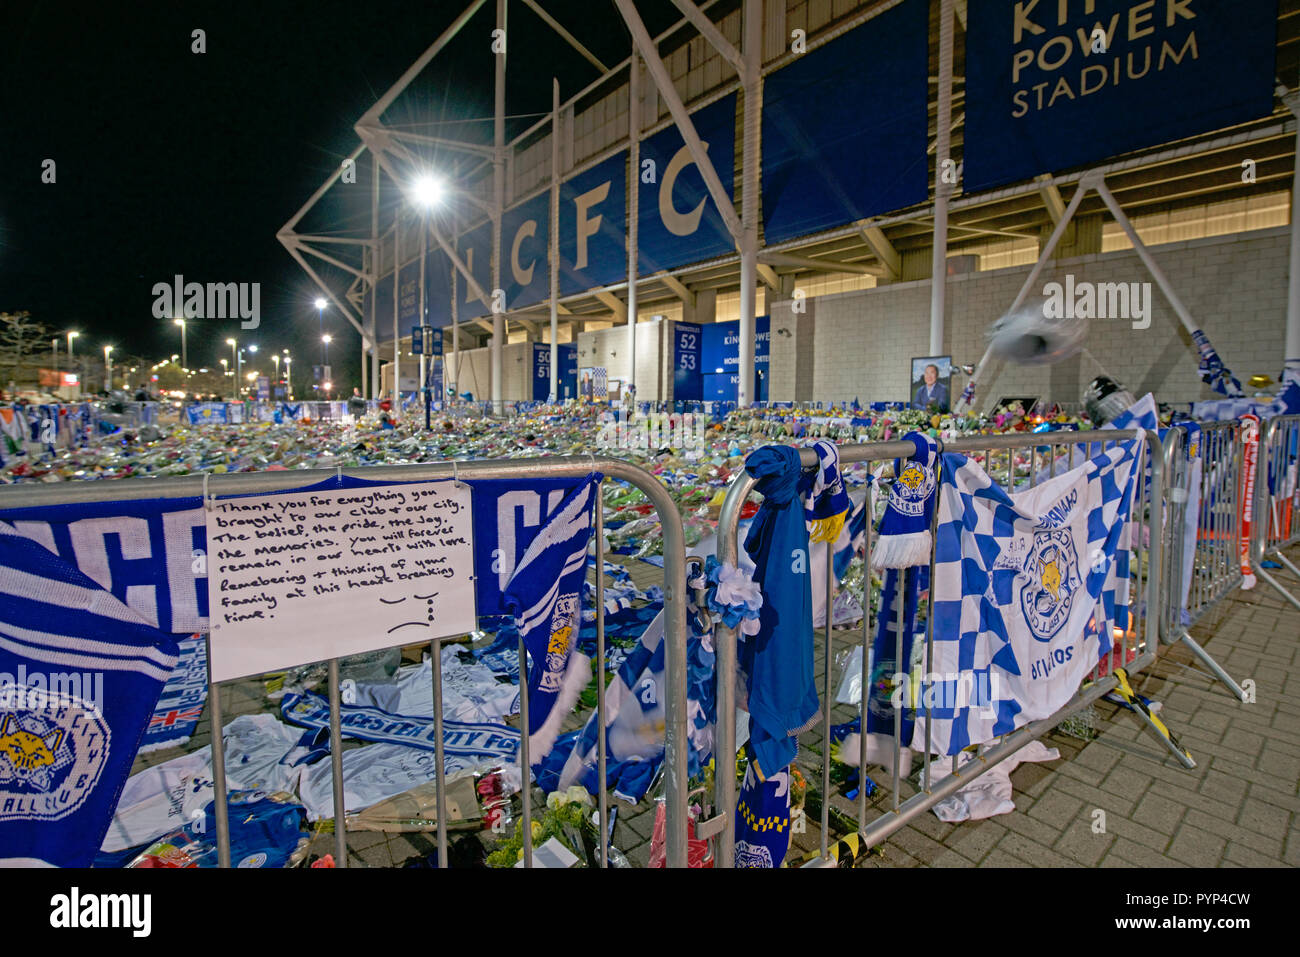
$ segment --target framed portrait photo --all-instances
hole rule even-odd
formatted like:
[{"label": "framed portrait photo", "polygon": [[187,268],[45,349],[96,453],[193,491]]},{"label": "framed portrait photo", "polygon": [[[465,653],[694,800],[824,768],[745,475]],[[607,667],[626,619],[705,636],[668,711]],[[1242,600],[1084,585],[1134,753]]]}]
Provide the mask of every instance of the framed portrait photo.
[{"label": "framed portrait photo", "polygon": [[950,411],[952,399],[951,392],[952,360],[951,356],[930,356],[911,358],[909,401],[909,407],[941,413],[946,413]]}]

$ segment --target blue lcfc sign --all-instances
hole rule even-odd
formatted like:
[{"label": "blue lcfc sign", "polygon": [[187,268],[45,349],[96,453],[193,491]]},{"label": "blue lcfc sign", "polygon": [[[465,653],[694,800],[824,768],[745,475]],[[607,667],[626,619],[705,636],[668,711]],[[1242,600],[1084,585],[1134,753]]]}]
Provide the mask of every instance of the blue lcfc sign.
[{"label": "blue lcfc sign", "polygon": [[[643,141],[640,152],[641,164],[637,179],[639,209],[638,262],[643,275],[730,253],[735,250],[735,243],[675,123]],[[728,196],[732,193],[732,176],[735,160],[735,131],[737,95],[733,93],[694,112],[690,117]],[[619,276],[625,278],[626,268]]]},{"label": "blue lcfc sign", "polygon": [[1277,23],[1277,0],[1150,0],[1140,3],[1116,0],[1016,0],[987,0],[970,4],[967,33],[964,168],[959,179],[966,191],[998,186],[1246,122],[1272,113]]},{"label": "blue lcfc sign", "polygon": [[560,184],[559,286],[561,295],[568,295],[623,281],[627,274],[626,238],[625,231],[626,205],[627,151],[625,150]]},{"label": "blue lcfc sign", "polygon": [[[765,236],[768,244],[813,233],[925,201],[927,190],[928,1],[907,0],[843,35],[794,59],[764,80],[762,131],[762,189]],[[873,103],[871,122],[863,122],[864,103]],[[879,97],[880,90],[889,90],[888,98]]]},{"label": "blue lcfc sign", "polygon": [[425,327],[417,326],[412,329],[411,338],[411,350],[413,355],[420,355],[424,354],[424,338],[423,331]]},{"label": "blue lcfc sign", "polygon": [[460,236],[457,246],[459,257],[489,299],[487,304],[477,297],[463,275],[457,275],[456,280],[460,301],[460,315],[462,319],[491,315],[491,255],[492,243],[491,222],[486,222]]},{"label": "blue lcfc sign", "polygon": [[543,302],[549,298],[549,273],[547,257],[550,214],[550,192],[545,192],[506,211],[502,219],[502,264],[501,275],[506,309],[517,309]]}]

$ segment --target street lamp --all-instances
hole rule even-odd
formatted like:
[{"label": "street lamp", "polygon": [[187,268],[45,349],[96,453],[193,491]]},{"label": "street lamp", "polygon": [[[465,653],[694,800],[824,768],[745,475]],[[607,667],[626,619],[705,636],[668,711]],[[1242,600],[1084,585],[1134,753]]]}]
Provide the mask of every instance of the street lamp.
[{"label": "street lamp", "polygon": [[111,345],[104,345],[104,350],[106,371],[105,374],[105,392],[111,392],[112,388],[112,365],[111,354],[115,347]]},{"label": "street lamp", "polygon": [[182,366],[188,376],[188,367],[186,341],[186,322],[184,318],[174,318],[174,324],[180,327],[181,331],[182,345]]},{"label": "street lamp", "polygon": [[[425,264],[427,259],[428,215],[431,210],[442,202],[444,195],[444,185],[442,180],[426,172],[415,179],[411,188],[411,198],[421,213],[421,227],[420,270],[419,281],[420,285],[418,328],[413,335],[423,336],[423,329],[427,323]],[[419,390],[424,404],[426,429],[430,428],[430,399],[426,363],[432,363],[432,357],[427,357],[422,346],[419,362]],[[394,372],[395,378],[399,373],[399,368],[395,365]]]},{"label": "street lamp", "polygon": [[[67,337],[67,348],[69,359],[69,365],[70,371],[74,369],[73,361],[73,340],[81,334],[77,331],[68,331],[66,335]],[[81,388],[81,377],[78,375],[78,381],[77,388],[79,393]]]},{"label": "street lamp", "polygon": [[291,370],[290,364],[291,362],[291,356],[286,350],[284,355],[286,387],[288,392],[288,400],[293,401],[293,392]]},{"label": "street lamp", "polygon": [[332,336],[328,334],[324,334],[321,339],[323,346],[323,356],[322,363],[323,367],[322,372],[328,367],[328,346],[332,340]]}]

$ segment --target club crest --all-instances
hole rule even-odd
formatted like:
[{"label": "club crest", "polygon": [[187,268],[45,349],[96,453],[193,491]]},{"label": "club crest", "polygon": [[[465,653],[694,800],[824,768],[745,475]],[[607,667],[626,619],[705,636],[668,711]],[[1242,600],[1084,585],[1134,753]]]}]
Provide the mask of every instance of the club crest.
[{"label": "club crest", "polygon": [[890,506],[902,514],[914,516],[924,515],[925,507],[935,488],[935,479],[932,471],[925,469],[914,463],[908,463],[898,474],[890,489]]},{"label": "club crest", "polygon": [[545,659],[545,670],[539,680],[539,690],[556,692],[561,688],[577,626],[578,596],[575,592],[558,597],[553,614]]},{"label": "club crest", "polygon": [[0,820],[58,820],[76,811],[93,790],[106,763],[110,732],[101,715],[93,706],[71,695],[42,692],[48,701],[44,707],[17,711],[0,711]]},{"label": "club crest", "polygon": [[1063,529],[1038,532],[1021,568],[1022,574],[1028,578],[1021,591],[1020,602],[1025,620],[1035,638],[1041,641],[1049,641],[1055,636],[1068,619],[1075,596],[1081,586],[1078,557],[1070,531]]}]

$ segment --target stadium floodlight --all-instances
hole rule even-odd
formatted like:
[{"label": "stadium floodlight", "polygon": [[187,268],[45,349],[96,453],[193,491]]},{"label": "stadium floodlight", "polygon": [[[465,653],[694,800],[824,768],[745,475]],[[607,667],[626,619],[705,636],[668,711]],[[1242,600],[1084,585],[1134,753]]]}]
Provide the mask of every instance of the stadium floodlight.
[{"label": "stadium floodlight", "polygon": [[423,174],[412,183],[411,194],[415,204],[425,209],[429,209],[440,204],[444,196],[445,190],[441,180],[429,174]]},{"label": "stadium floodlight", "polygon": [[327,307],[327,302],[323,297],[319,297],[315,299],[314,305],[318,310],[322,310]]}]

